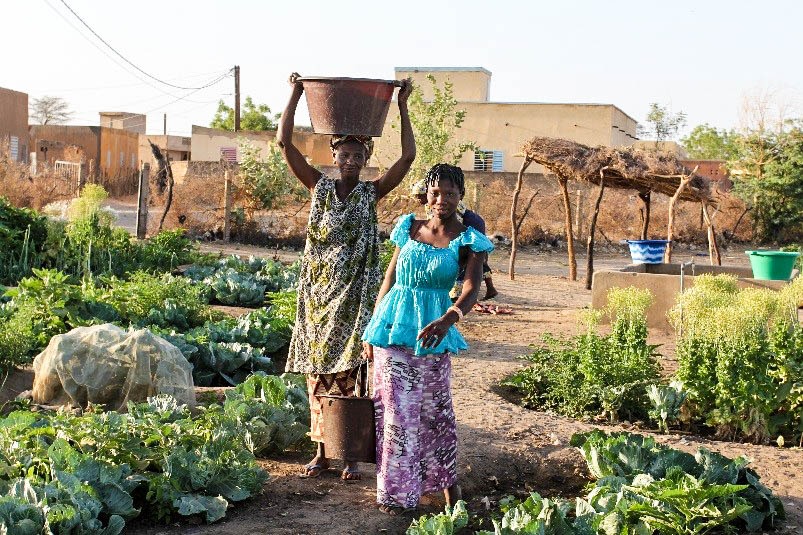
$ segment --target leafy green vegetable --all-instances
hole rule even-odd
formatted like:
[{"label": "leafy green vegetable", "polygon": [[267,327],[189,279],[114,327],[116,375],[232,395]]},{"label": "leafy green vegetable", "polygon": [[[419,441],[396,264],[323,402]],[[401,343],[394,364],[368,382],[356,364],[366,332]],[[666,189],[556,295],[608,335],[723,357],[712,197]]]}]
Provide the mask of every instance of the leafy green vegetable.
[{"label": "leafy green vegetable", "polygon": [[544,345],[525,358],[533,364],[505,379],[502,384],[522,393],[524,405],[534,408],[552,410],[568,416],[597,415],[603,414],[615,419],[625,416],[634,419],[646,417],[648,403],[645,394],[645,386],[659,377],[655,346],[647,344],[646,311],[652,298],[648,290],[630,289],[612,289],[609,293],[610,305],[607,312],[614,318],[610,336],[600,336],[596,331],[598,316],[591,312],[587,317],[588,331],[567,341],[558,340],[549,335],[544,336]]},{"label": "leafy green vegetable", "polygon": [[714,427],[719,435],[732,439],[740,436],[758,443],[764,443],[780,435],[798,443],[803,431],[803,419],[799,416],[803,402],[803,326],[796,321],[797,306],[803,299],[803,278],[798,277],[780,291],[737,288],[734,277],[722,275],[714,276],[698,276],[694,286],[679,296],[677,305],[670,312],[670,318],[681,335],[677,344],[678,368],[677,376],[688,393],[687,405],[692,423],[702,423]]},{"label": "leafy green vegetable", "polygon": [[468,515],[465,502],[460,499],[452,508],[446,505],[445,512],[434,515],[425,515],[413,521],[406,531],[406,535],[452,535],[467,525],[468,521]]},{"label": "leafy green vegetable", "polygon": [[686,398],[687,393],[683,391],[683,384],[678,381],[673,381],[668,385],[649,385],[647,388],[647,395],[653,407],[649,413],[651,419],[659,423],[659,429],[668,432],[668,422],[677,420],[679,415],[681,406]]},{"label": "leafy green vegetable", "polygon": [[629,433],[613,433],[609,435],[599,429],[586,433],[575,434],[570,441],[572,445],[579,448],[597,482],[586,502],[599,513],[604,513],[605,518],[599,522],[615,532],[614,527],[638,519],[646,528],[658,530],[662,533],[705,533],[724,524],[737,526],[748,531],[757,531],[785,517],[781,502],[760,482],[755,472],[747,468],[747,461],[741,457],[733,460],[702,448],[694,456],[656,443],[653,438]]}]

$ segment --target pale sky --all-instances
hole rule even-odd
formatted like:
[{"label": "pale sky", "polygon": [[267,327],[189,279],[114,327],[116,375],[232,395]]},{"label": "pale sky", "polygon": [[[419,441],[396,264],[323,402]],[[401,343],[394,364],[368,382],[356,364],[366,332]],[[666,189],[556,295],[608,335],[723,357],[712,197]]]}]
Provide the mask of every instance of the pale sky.
[{"label": "pale sky", "polygon": [[[209,126],[220,98],[233,107],[234,79],[230,76],[207,88],[196,91],[168,87],[141,74],[106,47],[67,8],[71,7],[96,33],[133,64],[154,77],[181,87],[198,87],[211,82],[236,65],[241,67],[241,93],[280,112],[289,96],[288,75],[295,70],[303,75],[394,78],[394,67],[483,67],[492,72],[491,101],[505,102],[609,103],[643,123],[651,101],[688,114],[689,128],[705,122],[720,128],[738,126],[740,108],[745,94],[770,91],[798,117],[803,103],[803,1],[609,1],[473,0],[343,1],[147,0],[129,1],[69,0],[0,0],[0,42],[3,52],[0,68],[0,87],[26,92],[31,99],[47,95],[64,98],[75,115],[69,124],[98,125],[98,111],[148,113],[147,133],[161,135],[166,112],[168,134],[190,135],[192,124]],[[299,108],[296,124],[310,124],[305,108]]]}]

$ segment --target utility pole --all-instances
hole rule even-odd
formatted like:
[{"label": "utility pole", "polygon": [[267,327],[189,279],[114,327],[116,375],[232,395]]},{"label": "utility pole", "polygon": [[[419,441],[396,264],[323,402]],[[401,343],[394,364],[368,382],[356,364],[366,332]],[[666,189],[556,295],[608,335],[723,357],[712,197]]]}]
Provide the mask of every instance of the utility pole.
[{"label": "utility pole", "polygon": [[235,98],[234,121],[234,131],[236,132],[240,131],[240,67],[235,65],[234,69],[235,91]]},{"label": "utility pole", "polygon": [[166,113],[164,113],[163,118],[163,134],[166,138],[167,134],[167,117]]}]

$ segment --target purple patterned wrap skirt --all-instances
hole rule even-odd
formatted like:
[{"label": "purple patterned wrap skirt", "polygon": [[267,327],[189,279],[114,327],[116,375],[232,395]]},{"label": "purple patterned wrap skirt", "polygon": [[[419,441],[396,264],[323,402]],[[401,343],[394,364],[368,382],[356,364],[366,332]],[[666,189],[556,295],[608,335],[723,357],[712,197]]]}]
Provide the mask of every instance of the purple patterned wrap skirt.
[{"label": "purple patterned wrap skirt", "polygon": [[456,422],[452,404],[450,378],[451,362],[449,353],[416,356],[403,347],[393,346],[388,348],[374,347],[374,399],[376,415],[377,499],[379,504],[415,508],[423,494],[443,490],[455,484],[457,447]]}]

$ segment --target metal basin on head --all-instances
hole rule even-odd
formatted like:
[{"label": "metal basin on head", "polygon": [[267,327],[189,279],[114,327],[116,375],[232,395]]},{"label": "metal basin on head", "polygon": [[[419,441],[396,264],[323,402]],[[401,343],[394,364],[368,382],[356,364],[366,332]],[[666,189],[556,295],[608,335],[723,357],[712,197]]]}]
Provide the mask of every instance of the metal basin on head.
[{"label": "metal basin on head", "polygon": [[298,79],[303,85],[313,129],[316,133],[339,135],[362,135],[380,138],[386,120],[395,87],[400,86],[402,81],[358,78],[330,77],[302,77]]}]

